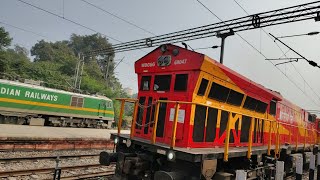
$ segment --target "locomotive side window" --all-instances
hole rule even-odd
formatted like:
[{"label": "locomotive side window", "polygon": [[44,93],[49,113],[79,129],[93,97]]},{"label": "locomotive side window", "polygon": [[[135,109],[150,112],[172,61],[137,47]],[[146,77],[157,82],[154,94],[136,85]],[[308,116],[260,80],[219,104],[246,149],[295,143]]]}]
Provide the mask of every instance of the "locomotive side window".
[{"label": "locomotive side window", "polygon": [[212,84],[210,91],[208,95],[209,98],[217,100],[222,102],[226,102],[227,99],[229,94],[230,89],[223,86],[215,83],[213,81]]},{"label": "locomotive side window", "polygon": [[263,102],[259,101],[258,100],[256,111],[260,113],[265,113],[267,108],[267,104]]},{"label": "locomotive side window", "polygon": [[154,85],[154,91],[169,91],[170,89],[171,79],[171,75],[157,75],[155,76]]},{"label": "locomotive side window", "polygon": [[76,107],[83,107],[84,98],[83,97],[79,97],[73,96],[71,98],[71,104],[69,105]]},{"label": "locomotive side window", "polygon": [[207,88],[209,80],[208,82],[208,80],[203,78],[201,81],[200,87],[199,87],[197,95],[202,96],[204,96],[205,92]]},{"label": "locomotive side window", "polygon": [[276,113],[276,101],[272,101],[274,100],[270,101],[270,105],[269,114],[274,115],[275,117]]},{"label": "locomotive side window", "polygon": [[308,121],[311,122],[315,122],[316,120],[316,116],[312,114],[308,114]]},{"label": "locomotive side window", "polygon": [[142,76],[141,80],[140,89],[140,90],[145,91],[149,91],[150,89],[151,76]]},{"label": "locomotive side window", "polygon": [[174,90],[177,91],[185,91],[187,90],[188,74],[177,74],[175,80]]},{"label": "locomotive side window", "polygon": [[72,106],[76,107],[77,105],[77,97],[73,96],[71,99],[71,106]]},{"label": "locomotive side window", "polygon": [[244,95],[241,93],[237,92],[233,90],[230,90],[229,97],[228,95],[227,103],[238,106],[240,106],[242,102]]},{"label": "locomotive side window", "polygon": [[84,98],[80,97],[79,99],[78,97],[77,106],[78,107],[82,107],[83,106]]},{"label": "locomotive side window", "polygon": [[253,112],[256,108],[258,103],[258,100],[255,99],[248,96],[247,97],[244,104],[244,108],[246,109],[253,110]]}]

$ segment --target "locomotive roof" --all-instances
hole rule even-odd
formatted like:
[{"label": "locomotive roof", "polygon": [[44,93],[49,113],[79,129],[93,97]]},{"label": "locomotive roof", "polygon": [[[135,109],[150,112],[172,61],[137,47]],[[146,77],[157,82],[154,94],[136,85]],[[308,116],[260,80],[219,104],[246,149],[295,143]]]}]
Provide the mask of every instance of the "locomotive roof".
[{"label": "locomotive roof", "polygon": [[[152,72],[169,72],[180,71],[201,70],[205,70],[202,67],[206,60],[206,64],[213,68],[216,66],[220,68],[226,75],[244,91],[249,95],[261,99],[257,96],[264,96],[271,97],[276,100],[282,100],[283,98],[280,94],[265,87],[253,81],[234,71],[213,59],[205,55],[198,52],[193,51],[174,45],[170,44],[166,44],[167,48],[167,51],[163,53],[161,50],[161,46],[155,49],[146,55],[135,62],[135,72],[139,74],[139,73]],[[164,67],[159,67],[155,64],[157,64],[157,59],[163,55],[172,55],[172,61],[170,66]],[[176,65],[176,61],[180,63],[179,61],[186,59],[187,63],[183,64]],[[174,57],[173,53],[174,48],[179,50],[179,54]]]},{"label": "locomotive roof", "polygon": [[103,99],[109,101],[111,101],[111,99],[107,97],[99,95],[89,95],[77,93],[61,90],[49,88],[41,86],[29,84],[13,81],[2,79],[0,79],[0,83],[7,84],[9,84],[19,86],[31,88],[41,90],[52,92],[61,93],[66,94],[79,96],[92,98],[97,99]]}]

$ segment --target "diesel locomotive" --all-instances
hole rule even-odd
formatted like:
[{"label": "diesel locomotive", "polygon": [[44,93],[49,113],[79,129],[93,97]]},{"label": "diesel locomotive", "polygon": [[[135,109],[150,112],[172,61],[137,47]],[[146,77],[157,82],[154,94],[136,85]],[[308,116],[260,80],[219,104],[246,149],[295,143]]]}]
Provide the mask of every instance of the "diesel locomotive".
[{"label": "diesel locomotive", "polygon": [[135,71],[138,76],[138,84],[139,90],[137,99],[119,99],[123,105],[119,114],[122,118],[124,103],[134,103],[133,119],[130,134],[122,134],[120,127],[123,120],[119,119],[118,132],[111,135],[116,147],[114,153],[100,152],[100,164],[107,165],[116,161],[116,171],[114,179],[152,179],[156,180],[205,179],[273,179],[276,162],[280,161],[284,163],[284,174],[289,174],[293,172],[296,165],[295,160],[302,155],[306,164],[310,155],[316,151],[318,121],[316,121],[316,116],[309,113],[305,110],[287,100],[279,93],[254,82],[203,54],[170,44],[166,44],[159,47],[135,62]]}]

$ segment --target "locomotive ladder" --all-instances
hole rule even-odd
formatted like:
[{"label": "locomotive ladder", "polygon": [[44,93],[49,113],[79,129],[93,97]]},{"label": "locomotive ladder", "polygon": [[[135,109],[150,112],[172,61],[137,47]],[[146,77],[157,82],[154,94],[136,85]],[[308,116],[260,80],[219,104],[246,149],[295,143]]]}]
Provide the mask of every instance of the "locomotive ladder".
[{"label": "locomotive ladder", "polygon": [[[160,100],[156,101],[156,106],[154,118],[154,125],[151,138],[151,144],[156,144],[156,133],[158,122],[158,118],[160,103],[171,103],[175,104],[175,109],[172,129],[172,133],[170,147],[171,149],[175,148],[176,134],[178,118],[178,114],[179,110],[181,104],[188,104],[192,106],[199,105],[204,106],[207,108],[215,108],[221,111],[225,111],[229,112],[229,118],[227,123],[226,132],[226,136],[224,146],[224,161],[228,161],[230,133],[231,129],[231,119],[234,118],[232,114],[248,116],[252,117],[249,130],[249,138],[247,156],[250,160],[252,153],[252,149],[254,129],[256,119],[264,121],[269,123],[269,133],[267,153],[270,157],[271,153],[272,140],[272,133],[276,134],[275,135],[275,147],[274,151],[276,160],[280,157],[280,126],[284,125],[300,129],[302,128],[298,126],[277,121],[269,118],[267,113],[264,114],[264,117],[253,116],[252,114],[247,114],[239,111],[227,109],[219,106],[213,105],[207,106],[209,105],[199,103],[178,101]],[[134,107],[133,118],[131,126],[130,138],[132,139],[134,135],[138,109],[139,105],[138,99],[118,98],[121,102],[121,106],[119,119],[118,124],[118,136],[121,132],[122,121],[124,110],[124,106],[126,102],[130,103],[134,103]],[[315,129],[303,126],[304,136],[304,142],[303,147],[306,148],[307,138],[307,131],[312,132],[314,135]],[[295,140],[295,147],[297,151],[298,145],[298,132]],[[316,138],[314,138],[314,145],[316,142]],[[290,133],[290,140],[291,138],[291,131]],[[196,109],[192,107],[191,109]]]}]

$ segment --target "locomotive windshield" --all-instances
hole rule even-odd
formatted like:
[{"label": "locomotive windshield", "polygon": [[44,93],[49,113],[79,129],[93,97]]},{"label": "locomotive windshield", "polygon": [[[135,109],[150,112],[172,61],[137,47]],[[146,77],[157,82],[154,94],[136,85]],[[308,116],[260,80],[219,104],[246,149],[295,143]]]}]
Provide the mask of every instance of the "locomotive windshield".
[{"label": "locomotive windshield", "polygon": [[155,76],[154,85],[154,91],[169,91],[170,89],[171,79],[171,75],[157,75]]}]

